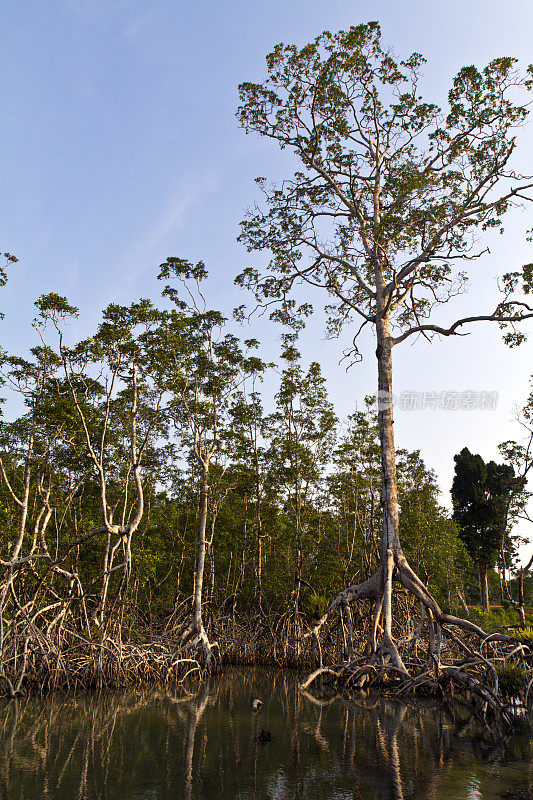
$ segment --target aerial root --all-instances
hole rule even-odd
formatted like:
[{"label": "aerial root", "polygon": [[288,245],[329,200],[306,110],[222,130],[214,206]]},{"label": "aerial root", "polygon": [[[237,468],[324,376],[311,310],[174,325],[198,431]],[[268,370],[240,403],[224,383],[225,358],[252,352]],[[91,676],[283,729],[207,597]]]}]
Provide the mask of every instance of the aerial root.
[{"label": "aerial root", "polygon": [[[472,622],[443,612],[429,591],[411,569],[402,553],[395,554],[389,549],[376,573],[364,583],[347,588],[336,597],[323,617],[301,638],[313,637],[319,651],[321,665],[299,686],[303,692],[318,684],[363,691],[378,687],[386,694],[404,695],[419,692],[443,697],[456,691],[467,698],[471,705],[480,705],[485,716],[489,713],[509,724],[519,702],[526,709],[533,690],[533,653],[511,636],[499,633],[487,633]],[[337,616],[346,620],[349,604],[362,599],[371,599],[375,605],[365,654],[357,659],[351,640],[345,649],[346,663],[330,665],[323,664],[320,642],[320,630]],[[393,639],[391,602],[393,576],[420,604],[420,620],[414,631],[397,640]],[[499,672],[508,667],[518,675],[517,691],[499,687]],[[427,628],[427,638],[422,639],[423,628]],[[425,658],[418,657],[418,647]]]},{"label": "aerial root", "polygon": [[485,714],[489,710],[497,717],[510,724],[511,720],[507,704],[487,686],[477,678],[456,666],[442,666],[437,678],[431,670],[425,670],[414,676],[390,663],[378,665],[369,663],[362,664],[356,662],[333,667],[323,667],[316,670],[299,686],[300,690],[307,693],[311,686],[332,687],[336,690],[343,689],[365,692],[376,688],[386,694],[398,697],[421,693],[444,698],[452,683],[463,695],[478,698],[484,707]]},{"label": "aerial root", "polygon": [[210,642],[202,623],[198,626],[195,622],[191,622],[187,627],[183,628],[178,638],[177,644],[171,656],[171,661],[176,662],[180,660],[186,655],[193,655],[194,659],[204,671],[211,673],[216,673],[220,666],[220,660],[219,647],[217,642]]}]

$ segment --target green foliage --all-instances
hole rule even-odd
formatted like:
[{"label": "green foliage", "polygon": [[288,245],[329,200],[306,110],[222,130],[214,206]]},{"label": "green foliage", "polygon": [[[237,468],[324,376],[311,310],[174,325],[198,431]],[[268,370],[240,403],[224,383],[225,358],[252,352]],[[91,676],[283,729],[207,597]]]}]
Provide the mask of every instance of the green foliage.
[{"label": "green foliage", "polygon": [[[506,632],[507,626],[515,626],[519,621],[519,614],[513,607],[505,608],[502,606],[491,606],[488,613],[484,613],[481,607],[474,606],[470,608],[469,618],[478,625],[487,630],[501,630]],[[514,629],[512,635],[515,636]]]},{"label": "green foliage", "polygon": [[[113,303],[106,308],[93,334],[80,342],[67,342],[64,322],[78,312],[63,296],[51,294],[39,298],[34,326],[39,341],[26,358],[5,354],[3,363],[4,387],[17,391],[24,402],[19,418],[0,423],[0,454],[4,472],[0,485],[0,548],[9,555],[17,538],[20,521],[19,501],[28,480],[28,507],[21,552],[48,551],[50,562],[37,561],[22,590],[38,585],[53,558],[62,566],[58,584],[72,574],[84,586],[88,616],[98,608],[105,576],[109,575],[107,605],[132,625],[157,624],[188,606],[196,569],[198,521],[202,481],[207,479],[207,550],[204,589],[205,608],[256,609],[259,596],[267,608],[283,612],[291,602],[314,619],[322,615],[338,589],[372,575],[379,557],[381,468],[377,413],[371,397],[339,427],[319,362],[304,363],[297,348],[298,324],[282,334],[281,370],[276,374],[260,357],[256,340],[242,342],[228,330],[222,314],[205,306],[201,292],[206,267],[171,258],[161,269],[161,277],[172,282],[165,292],[175,305],[166,311],[143,299],[126,306]],[[453,606],[455,594],[462,587],[467,557],[455,525],[440,504],[435,478],[418,452],[400,451],[398,459],[400,525],[407,555],[441,603]],[[260,388],[265,377],[278,381],[273,411],[266,413]],[[45,529],[39,528],[49,507]]]},{"label": "green foliage", "polygon": [[533,626],[530,625],[523,629],[519,629],[513,632],[513,636],[525,644],[533,648]]},{"label": "green foliage", "polygon": [[[0,254],[3,259],[3,263],[0,266],[0,288],[6,285],[8,278],[7,268],[11,265],[17,263],[18,259],[13,255],[7,252]],[[4,315],[0,313],[0,319],[2,319]]]},{"label": "green foliage", "polygon": [[511,698],[520,696],[525,684],[525,679],[523,667],[514,663],[505,662],[496,666],[496,671],[498,679],[499,690],[503,696]]},{"label": "green foliage", "polygon": [[[236,116],[245,131],[268,139],[294,155],[295,171],[291,177],[275,186],[260,177],[256,180],[265,200],[242,223],[241,239],[251,251],[267,251],[272,257],[264,273],[247,267],[236,280],[270,305],[277,298],[284,309],[289,291],[300,281],[324,289],[329,296],[328,329],[334,336],[355,317],[362,325],[375,323],[378,283],[385,295],[388,313],[398,328],[397,342],[421,330],[445,332],[437,326],[424,326],[436,303],[446,303],[464,288],[467,277],[456,261],[465,255],[471,259],[476,230],[499,229],[516,193],[526,193],[530,186],[506,166],[516,146],[515,131],[528,115],[527,94],[532,88],[531,67],[521,76],[513,58],[496,58],[481,70],[472,65],[461,69],[453,81],[446,110],[420,96],[420,77],[425,60],[418,52],[397,60],[382,42],[379,23],[371,22],[333,33],[326,31],[302,47],[279,43],[266,58],[267,76],[262,83],[245,82],[239,87],[240,105]],[[510,273],[502,284],[503,298],[493,317],[503,328],[529,315],[513,292],[529,292],[531,270],[527,266],[522,273]]]},{"label": "green foliage", "polygon": [[434,473],[425,466],[419,451],[409,453],[401,450],[398,454],[398,476],[400,509],[400,532],[406,555],[417,572],[430,587],[439,600],[449,606],[455,605],[455,597],[458,589],[463,585],[469,559],[462,541],[459,537],[457,525],[449,518],[449,514],[439,503],[439,491]]},{"label": "green foliage", "polygon": [[313,620],[319,620],[326,612],[331,602],[331,597],[329,596],[318,594],[311,594],[308,599],[307,606],[308,612]]},{"label": "green foliage", "polygon": [[485,463],[480,455],[471,454],[466,447],[455,457],[455,474],[452,487],[452,497],[454,509],[454,517],[460,529],[460,535],[466,546],[473,561],[489,569],[495,565],[502,542],[505,536],[508,518],[507,514],[516,482],[513,466],[497,463],[493,461]]}]

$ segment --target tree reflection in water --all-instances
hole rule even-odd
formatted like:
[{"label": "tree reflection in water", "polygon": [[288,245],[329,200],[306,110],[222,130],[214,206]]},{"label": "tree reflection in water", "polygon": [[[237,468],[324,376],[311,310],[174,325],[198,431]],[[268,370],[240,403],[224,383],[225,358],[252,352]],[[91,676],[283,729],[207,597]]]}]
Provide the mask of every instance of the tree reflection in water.
[{"label": "tree reflection in water", "polygon": [[[6,702],[0,708],[0,796],[6,800],[95,800],[174,799],[184,797],[188,800],[308,800],[362,798],[373,800],[463,800],[467,798],[530,798],[533,790],[532,749],[530,731],[503,741],[492,740],[489,732],[479,732],[471,719],[447,711],[434,704],[408,704],[372,697],[318,699],[298,691],[296,676],[290,673],[234,670],[201,687],[196,694],[152,690],[135,693],[53,697]],[[259,696],[264,703],[259,714],[252,714],[252,699]]]}]

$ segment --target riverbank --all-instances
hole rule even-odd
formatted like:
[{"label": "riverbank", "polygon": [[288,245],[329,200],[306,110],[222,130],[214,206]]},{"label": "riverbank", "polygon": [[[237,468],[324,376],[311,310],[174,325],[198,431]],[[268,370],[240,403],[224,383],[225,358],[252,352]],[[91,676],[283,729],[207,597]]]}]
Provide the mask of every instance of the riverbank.
[{"label": "riverbank", "polygon": [[[431,625],[427,619],[418,624],[412,614],[397,614],[395,634],[405,671],[401,673],[393,663],[381,661],[367,651],[372,618],[362,610],[355,615],[349,632],[341,616],[323,630],[320,638],[308,635],[313,622],[286,614],[247,614],[230,613],[207,616],[207,631],[217,658],[215,672],[239,666],[300,669],[302,687],[319,695],[346,690],[359,693],[360,698],[375,690],[388,697],[424,695],[448,704],[461,703],[480,718],[510,725],[516,717],[517,701],[524,710],[533,702],[533,651],[530,645],[496,631],[480,645],[467,637],[448,636],[441,644],[438,663],[430,649]],[[15,658],[3,666],[12,672],[2,683],[4,694],[10,696],[107,689],[119,690],[136,686],[155,686],[169,690],[185,686],[189,692],[209,677],[209,671],[193,650],[178,650],[176,645],[183,622],[172,619],[141,629],[109,626],[92,638],[64,629],[59,652],[27,647],[23,660]]]}]

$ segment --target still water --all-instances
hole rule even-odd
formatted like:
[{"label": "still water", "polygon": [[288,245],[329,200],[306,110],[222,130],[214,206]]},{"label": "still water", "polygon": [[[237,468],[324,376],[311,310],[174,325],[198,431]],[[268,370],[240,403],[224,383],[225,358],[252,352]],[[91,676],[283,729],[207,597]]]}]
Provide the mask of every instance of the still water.
[{"label": "still water", "polygon": [[[232,669],[199,690],[197,695],[185,698],[182,694],[158,690],[135,693],[33,699],[0,704],[0,795],[3,800],[171,800],[354,800],[479,800],[533,798],[532,738],[529,731],[502,743],[478,733],[465,716],[453,718],[436,705],[416,703],[406,705],[377,698],[341,698],[319,702],[298,692],[295,673]],[[264,701],[259,714],[252,713],[253,698]]]}]

